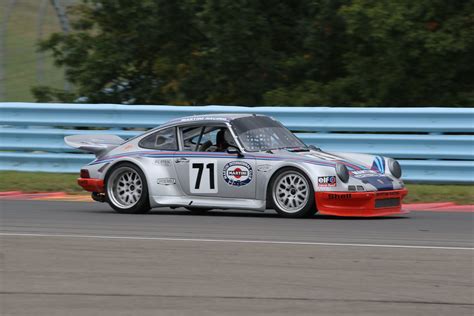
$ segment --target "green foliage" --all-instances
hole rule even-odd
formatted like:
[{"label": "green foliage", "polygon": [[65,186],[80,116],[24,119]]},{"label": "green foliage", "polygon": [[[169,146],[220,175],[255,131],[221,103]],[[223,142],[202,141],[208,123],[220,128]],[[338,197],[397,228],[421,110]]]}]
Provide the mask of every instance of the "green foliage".
[{"label": "green foliage", "polygon": [[178,1],[154,0],[129,1],[124,0],[86,0],[74,10],[73,32],[69,35],[55,34],[41,44],[41,49],[52,52],[57,65],[65,67],[67,78],[77,88],[74,95],[43,87],[34,90],[38,100],[72,100],[103,103],[167,104],[319,105],[392,106],[457,106],[472,105],[474,98],[474,0],[451,3],[439,0],[380,0],[315,0],[293,1],[271,0],[187,0]]},{"label": "green foliage", "polygon": [[474,1],[449,2],[438,0],[412,0],[382,1],[354,0],[351,6],[342,7],[341,14],[346,20],[347,32],[350,36],[352,50],[343,55],[346,62],[350,84],[357,84],[358,93],[356,103],[373,105],[382,103],[388,105],[460,105],[466,102],[464,93],[472,93],[474,86],[473,78],[474,74]]}]

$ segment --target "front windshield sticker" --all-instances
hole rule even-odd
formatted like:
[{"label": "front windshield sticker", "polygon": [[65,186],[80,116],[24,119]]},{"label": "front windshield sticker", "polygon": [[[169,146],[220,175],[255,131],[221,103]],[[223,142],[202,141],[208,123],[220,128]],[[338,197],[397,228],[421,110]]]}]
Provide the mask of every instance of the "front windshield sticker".
[{"label": "front windshield sticker", "polygon": [[223,117],[188,117],[180,120],[180,122],[198,121],[204,121],[208,120],[213,121],[229,121],[227,118]]}]

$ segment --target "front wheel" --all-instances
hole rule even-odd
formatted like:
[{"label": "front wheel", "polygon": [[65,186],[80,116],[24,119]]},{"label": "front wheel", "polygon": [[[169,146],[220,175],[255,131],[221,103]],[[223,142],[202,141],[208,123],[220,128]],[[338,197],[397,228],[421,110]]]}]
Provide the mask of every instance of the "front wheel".
[{"label": "front wheel", "polygon": [[141,169],[131,163],[121,163],[111,169],[105,179],[106,191],[106,197],[107,201],[112,208],[119,213],[140,214],[149,212],[150,208],[148,192],[148,189],[145,176]]},{"label": "front wheel", "polygon": [[278,214],[284,217],[289,217],[296,218],[305,217],[314,214],[315,210],[314,191],[310,181],[306,175],[297,169],[293,168],[285,168],[278,172],[278,173],[273,179],[270,184],[272,205]]}]

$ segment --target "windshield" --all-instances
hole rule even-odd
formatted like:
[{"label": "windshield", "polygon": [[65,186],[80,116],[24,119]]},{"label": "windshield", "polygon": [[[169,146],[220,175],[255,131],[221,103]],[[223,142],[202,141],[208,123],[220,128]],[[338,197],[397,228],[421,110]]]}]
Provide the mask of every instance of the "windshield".
[{"label": "windshield", "polygon": [[250,117],[245,117],[233,120],[231,123],[239,139],[246,151],[263,151],[275,149],[307,147],[306,145],[281,124],[269,117],[263,116],[252,116]]}]

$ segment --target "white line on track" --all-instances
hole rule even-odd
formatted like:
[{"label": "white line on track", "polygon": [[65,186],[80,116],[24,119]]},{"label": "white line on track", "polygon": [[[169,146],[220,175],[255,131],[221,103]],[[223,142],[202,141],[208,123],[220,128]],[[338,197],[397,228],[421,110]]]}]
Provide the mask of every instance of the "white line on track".
[{"label": "white line on track", "polygon": [[379,244],[371,244],[339,243],[317,242],[280,241],[260,240],[209,239],[191,238],[177,238],[155,237],[129,236],[112,236],[90,235],[55,234],[18,233],[0,233],[0,236],[32,237],[55,237],[78,238],[101,239],[135,240],[173,241],[194,242],[232,243],[272,244],[303,245],[326,246],[361,247],[394,248],[419,249],[430,249],[453,250],[474,250],[472,247],[457,247],[429,246],[401,245]]}]

